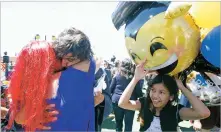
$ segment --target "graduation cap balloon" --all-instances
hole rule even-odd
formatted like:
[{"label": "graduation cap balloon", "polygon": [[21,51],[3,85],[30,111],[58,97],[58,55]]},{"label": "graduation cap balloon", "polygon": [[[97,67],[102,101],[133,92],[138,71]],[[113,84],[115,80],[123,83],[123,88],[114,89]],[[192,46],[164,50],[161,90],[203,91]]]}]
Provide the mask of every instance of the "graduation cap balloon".
[{"label": "graduation cap balloon", "polygon": [[167,19],[165,16],[165,12],[169,12],[167,10],[170,3],[166,1],[162,2],[156,1],[149,1],[145,2],[120,2],[115,10],[112,15],[112,21],[117,30],[122,26],[125,25],[125,37],[126,47],[129,54],[132,60],[137,64],[141,62],[142,60],[147,59],[147,63],[145,64],[145,68],[149,70],[156,70],[160,73],[174,75],[180,72],[189,67],[199,52],[200,44],[200,32],[199,27],[195,25],[194,21],[191,16],[187,12],[189,7],[188,3],[186,6],[182,6],[183,11],[179,14],[172,17],[174,18]]}]

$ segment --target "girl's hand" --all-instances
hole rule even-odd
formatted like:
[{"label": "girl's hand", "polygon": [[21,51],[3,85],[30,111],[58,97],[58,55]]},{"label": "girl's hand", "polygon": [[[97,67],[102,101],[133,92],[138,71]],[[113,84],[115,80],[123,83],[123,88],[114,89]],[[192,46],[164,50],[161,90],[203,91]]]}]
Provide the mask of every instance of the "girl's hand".
[{"label": "girl's hand", "polygon": [[55,104],[51,104],[47,105],[47,106],[44,111],[44,119],[41,121],[40,122],[38,127],[36,128],[38,129],[45,130],[49,130],[52,128],[48,126],[45,125],[48,123],[53,122],[57,120],[57,115],[60,113],[56,110],[55,109]]},{"label": "girl's hand", "polygon": [[184,87],[185,89],[185,87],[180,79],[176,79],[176,82],[179,89],[182,90]]},{"label": "girl's hand", "polygon": [[146,75],[154,72],[155,73],[157,72],[155,71],[149,71],[144,69],[144,65],[146,64],[147,60],[144,61],[140,63],[140,64],[136,66],[134,77],[135,80],[138,81],[141,79],[143,79]]}]

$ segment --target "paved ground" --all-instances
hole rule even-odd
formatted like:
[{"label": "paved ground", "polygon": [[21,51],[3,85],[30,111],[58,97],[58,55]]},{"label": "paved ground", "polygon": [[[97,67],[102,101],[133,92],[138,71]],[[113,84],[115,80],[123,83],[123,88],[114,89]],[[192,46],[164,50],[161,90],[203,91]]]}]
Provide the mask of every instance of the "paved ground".
[{"label": "paved ground", "polygon": [[[113,117],[114,118],[109,118],[104,121],[102,127],[102,132],[115,132],[115,118]],[[194,132],[194,131],[191,125],[188,121],[184,121],[179,124],[181,132]],[[133,127],[133,132],[139,131],[139,122],[136,121],[138,115],[138,111],[136,111],[134,120],[133,124],[134,122]]]}]

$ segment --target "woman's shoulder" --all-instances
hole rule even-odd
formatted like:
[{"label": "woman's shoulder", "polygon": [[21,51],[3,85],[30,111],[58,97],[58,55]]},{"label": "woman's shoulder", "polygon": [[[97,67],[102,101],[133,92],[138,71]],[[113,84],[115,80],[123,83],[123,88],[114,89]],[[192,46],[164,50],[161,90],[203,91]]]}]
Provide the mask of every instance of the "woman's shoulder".
[{"label": "woman's shoulder", "polygon": [[180,104],[175,105],[177,106],[173,106],[173,110],[169,111],[175,113],[177,121],[177,122],[181,122],[182,120],[180,117],[179,112],[183,107],[184,109],[184,106]]}]

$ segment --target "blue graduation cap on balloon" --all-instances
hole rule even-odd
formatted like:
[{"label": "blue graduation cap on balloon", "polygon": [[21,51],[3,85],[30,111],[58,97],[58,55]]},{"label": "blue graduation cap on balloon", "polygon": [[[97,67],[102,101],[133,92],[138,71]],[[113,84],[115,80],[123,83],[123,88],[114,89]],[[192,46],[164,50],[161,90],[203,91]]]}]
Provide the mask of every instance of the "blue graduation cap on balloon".
[{"label": "blue graduation cap on balloon", "polygon": [[221,26],[216,26],[218,27],[213,28],[204,39],[202,42],[201,48],[201,52],[204,58],[210,63],[216,67],[220,67],[220,37],[221,33],[220,35]]}]

